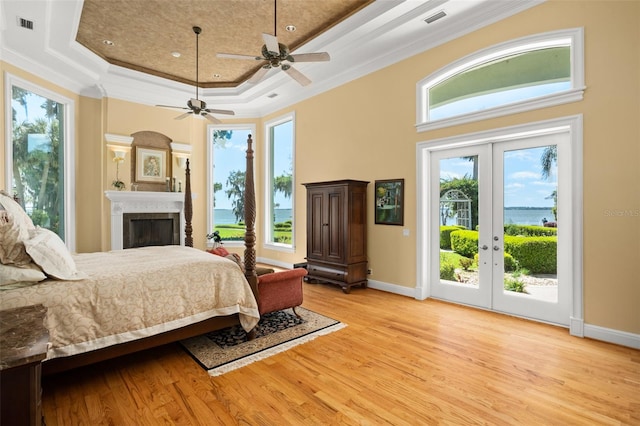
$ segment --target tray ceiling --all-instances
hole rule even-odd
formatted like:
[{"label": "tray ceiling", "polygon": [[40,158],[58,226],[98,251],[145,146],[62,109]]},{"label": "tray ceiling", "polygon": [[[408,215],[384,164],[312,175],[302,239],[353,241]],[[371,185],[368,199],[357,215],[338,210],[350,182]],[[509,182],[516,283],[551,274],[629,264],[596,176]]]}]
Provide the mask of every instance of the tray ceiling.
[{"label": "tray ceiling", "polygon": [[[210,0],[206,1],[180,0],[149,0],[141,1],[119,0],[84,0],[76,40],[93,52],[112,64],[185,83],[195,85],[196,63],[196,39],[192,29],[194,25],[203,28],[199,38],[199,78],[200,88],[236,87],[253,75],[264,62],[258,61],[216,58],[216,53],[230,53],[260,56],[262,45],[262,33],[276,34],[279,41],[294,50],[372,2],[374,0],[279,0],[275,3],[267,0]],[[295,31],[287,31],[287,26],[295,26]]]}]

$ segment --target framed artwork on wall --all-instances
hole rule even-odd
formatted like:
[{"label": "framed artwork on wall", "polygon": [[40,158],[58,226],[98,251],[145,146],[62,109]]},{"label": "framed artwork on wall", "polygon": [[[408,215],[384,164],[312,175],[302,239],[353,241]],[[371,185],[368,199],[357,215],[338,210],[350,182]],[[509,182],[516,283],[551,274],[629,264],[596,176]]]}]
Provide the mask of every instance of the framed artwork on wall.
[{"label": "framed artwork on wall", "polygon": [[136,149],[136,181],[139,182],[165,183],[168,173],[167,166],[168,150],[155,148],[143,147],[138,146]]},{"label": "framed artwork on wall", "polygon": [[402,226],[404,217],[404,179],[390,179],[388,180],[376,180],[374,189],[375,191],[375,224],[398,225]]}]

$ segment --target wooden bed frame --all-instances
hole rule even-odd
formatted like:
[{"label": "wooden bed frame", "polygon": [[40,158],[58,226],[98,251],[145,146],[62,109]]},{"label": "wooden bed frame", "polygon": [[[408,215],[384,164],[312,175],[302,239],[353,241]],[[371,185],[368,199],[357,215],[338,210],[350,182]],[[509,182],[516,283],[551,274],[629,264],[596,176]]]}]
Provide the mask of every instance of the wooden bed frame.
[{"label": "wooden bed frame", "polygon": [[[216,317],[174,330],[145,338],[100,349],[81,354],[65,357],[55,358],[42,364],[42,372],[46,375],[57,373],[143,350],[174,342],[231,326],[239,323],[238,314]],[[257,296],[256,256],[255,251],[255,225],[256,207],[253,168],[254,152],[252,148],[252,138],[249,134],[247,141],[245,187],[244,199],[246,229],[244,258],[245,274],[253,292]],[[190,177],[190,165],[187,159],[185,175],[185,204],[184,208],[185,220],[185,245],[193,248],[192,225],[193,210]]]}]

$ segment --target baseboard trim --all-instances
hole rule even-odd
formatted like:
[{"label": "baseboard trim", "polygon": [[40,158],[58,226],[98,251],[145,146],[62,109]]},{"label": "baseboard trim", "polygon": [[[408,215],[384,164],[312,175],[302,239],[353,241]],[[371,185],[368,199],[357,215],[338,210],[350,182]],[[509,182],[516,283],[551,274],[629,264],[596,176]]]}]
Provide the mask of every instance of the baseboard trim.
[{"label": "baseboard trim", "polygon": [[636,349],[640,349],[640,335],[613,329],[593,325],[585,324],[584,327],[584,337],[602,341]]},{"label": "baseboard trim", "polygon": [[374,289],[388,292],[409,297],[415,297],[415,288],[411,288],[397,285],[375,280],[368,279],[368,287]]}]

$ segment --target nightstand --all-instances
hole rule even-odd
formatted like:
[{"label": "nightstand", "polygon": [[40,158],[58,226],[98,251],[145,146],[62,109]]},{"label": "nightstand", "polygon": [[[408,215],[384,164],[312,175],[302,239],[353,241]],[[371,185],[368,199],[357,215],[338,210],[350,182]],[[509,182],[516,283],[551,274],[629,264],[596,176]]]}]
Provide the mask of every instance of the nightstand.
[{"label": "nightstand", "polygon": [[0,424],[16,426],[22,425],[37,426],[44,424],[41,412],[41,362],[46,356],[49,334],[44,325],[44,320],[47,309],[41,305],[34,305],[0,311]]}]

